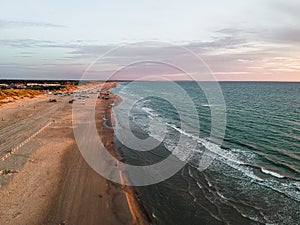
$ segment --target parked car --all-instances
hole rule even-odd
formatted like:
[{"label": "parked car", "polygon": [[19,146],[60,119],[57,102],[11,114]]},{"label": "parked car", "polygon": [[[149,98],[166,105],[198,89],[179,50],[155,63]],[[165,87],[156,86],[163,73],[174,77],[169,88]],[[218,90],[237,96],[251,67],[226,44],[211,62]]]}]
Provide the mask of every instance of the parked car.
[{"label": "parked car", "polygon": [[49,102],[57,102],[57,100],[55,99],[49,99]]}]

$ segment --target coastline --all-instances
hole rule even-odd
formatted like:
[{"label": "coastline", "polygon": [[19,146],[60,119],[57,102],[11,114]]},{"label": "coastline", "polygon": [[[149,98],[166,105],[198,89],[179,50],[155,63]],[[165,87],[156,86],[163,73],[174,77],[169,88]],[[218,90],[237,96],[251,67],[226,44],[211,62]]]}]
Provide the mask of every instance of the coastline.
[{"label": "coastline", "polygon": [[[109,118],[106,123],[107,123],[108,127],[98,126],[98,130],[99,134],[102,139],[104,145],[109,152],[116,158],[120,161],[121,159],[114,147],[114,129],[108,128],[113,126],[114,120],[112,112],[112,109],[118,105],[122,102],[122,98],[110,92],[109,93],[109,99],[107,100],[100,99],[101,102],[106,102],[107,109],[104,114],[105,118]],[[140,201],[138,200],[137,193],[134,187],[132,187],[122,184],[122,189],[126,197],[128,205],[130,211],[135,224],[140,225],[147,225],[151,224],[150,218],[144,208]],[[107,92],[112,88],[116,87],[117,83],[115,81],[110,83],[106,83],[102,90],[102,91]],[[110,134],[108,139],[104,140],[103,132],[109,132]],[[124,180],[124,175],[122,170],[120,168],[120,176],[121,180]],[[103,124],[103,116],[99,115],[101,119],[98,124]],[[115,103],[115,105],[111,106],[112,103]],[[96,109],[97,111],[97,106]]]}]

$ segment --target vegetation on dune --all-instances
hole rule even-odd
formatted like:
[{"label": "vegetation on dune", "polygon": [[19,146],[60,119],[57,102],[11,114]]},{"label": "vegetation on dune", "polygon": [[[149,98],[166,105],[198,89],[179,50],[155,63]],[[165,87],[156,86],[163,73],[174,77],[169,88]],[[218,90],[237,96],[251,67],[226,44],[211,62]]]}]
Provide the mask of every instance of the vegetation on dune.
[{"label": "vegetation on dune", "polygon": [[34,97],[41,94],[41,92],[36,90],[20,89],[9,89],[7,90],[0,90],[0,101],[10,98],[15,99],[17,99],[25,97],[33,98]]},{"label": "vegetation on dune", "polygon": [[64,92],[69,91],[73,91],[77,89],[77,86],[75,85],[73,85],[69,84],[71,85],[66,85],[62,88],[59,90]]}]

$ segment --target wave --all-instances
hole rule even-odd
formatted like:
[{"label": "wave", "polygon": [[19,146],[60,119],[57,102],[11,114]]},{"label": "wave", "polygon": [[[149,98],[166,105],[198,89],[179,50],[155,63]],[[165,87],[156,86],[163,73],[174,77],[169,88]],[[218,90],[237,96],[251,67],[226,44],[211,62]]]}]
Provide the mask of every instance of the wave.
[{"label": "wave", "polygon": [[[186,132],[179,128],[174,125],[167,124],[182,134],[194,139],[195,140],[203,146],[206,147],[204,148],[214,154],[216,160],[221,161],[232,168],[241,172],[247,177],[248,177],[252,180],[254,180],[262,182],[264,181],[263,179],[255,175],[253,171],[249,168],[247,167],[248,163],[246,163],[238,158],[235,154],[234,152],[239,152],[244,152],[245,151],[235,149],[233,152],[227,151],[223,149],[218,145],[211,142],[203,138],[196,137],[193,135]],[[199,165],[199,168],[201,168],[201,165]],[[202,159],[199,159],[199,163],[200,161]]]},{"label": "wave", "polygon": [[[262,167],[258,167],[255,162],[258,157],[257,153],[251,152],[247,150],[237,149],[224,149],[220,146],[212,142],[208,139],[197,136],[182,129],[174,124],[168,123],[158,116],[154,109],[147,107],[141,105],[141,109],[154,119],[159,121],[169,127],[186,137],[185,142],[191,140],[195,141],[204,147],[204,151],[209,152],[215,159],[213,163],[220,162],[234,169],[235,170],[227,171],[238,180],[243,180],[247,179],[247,182],[253,182],[271,189],[287,196],[297,201],[300,200],[298,196],[299,192],[295,187],[299,186],[296,182],[295,185],[285,186],[285,182],[290,182],[290,178],[282,183],[277,182],[276,179],[282,179],[287,177],[280,174]],[[165,147],[171,152],[177,149],[175,154],[180,160],[187,161],[191,159],[189,156],[192,152],[197,153],[201,152],[201,149],[191,149],[189,143],[184,146],[179,146],[174,141],[174,137],[170,136],[171,140],[162,140],[162,137],[164,137],[158,127],[157,131],[152,129],[152,132],[146,131],[150,136],[164,143]],[[253,172],[258,169],[263,173],[271,176],[269,177],[259,177]],[[211,166],[208,168],[220,171],[225,168],[219,165],[220,166]],[[200,164],[202,155],[200,153],[197,160]],[[233,171],[239,171],[242,174],[238,174]],[[192,164],[193,168],[196,165]],[[198,165],[198,170],[201,165]]]},{"label": "wave", "polygon": [[211,104],[201,104],[201,106],[206,107],[210,107],[208,108],[215,107],[221,107],[221,105]]},{"label": "wave", "polygon": [[264,168],[261,168],[261,171],[266,174],[273,176],[277,178],[285,178],[285,176],[281,175],[278,173],[268,170]]},{"label": "wave", "polygon": [[[254,182],[265,187],[269,188],[290,198],[297,201],[300,201],[299,194],[295,187],[300,187],[298,182],[290,183],[289,185],[285,185],[285,183],[279,183],[275,180],[268,178],[263,179],[254,174],[253,168],[257,168],[257,166],[243,161],[236,156],[235,153],[246,152],[240,149],[228,150],[223,149],[219,146],[203,138],[196,137],[186,132],[179,128],[174,125],[168,125],[171,126],[176,130],[182,134],[195,139],[201,144],[209,151],[217,155],[215,159],[224,163],[234,169],[242,173],[246,177],[250,179],[249,182]],[[281,179],[285,177],[280,174],[268,170],[264,168],[259,167],[263,173],[267,173],[273,177]],[[241,179],[243,178],[237,175],[235,178],[237,179]],[[217,166],[216,169],[220,170],[221,167]],[[255,157],[254,153],[251,157]],[[213,167],[209,167],[210,169]]]},{"label": "wave", "polygon": [[153,117],[157,117],[160,116],[156,113],[154,112],[156,111],[148,107],[142,107],[142,110],[146,112],[148,114],[149,114],[151,119],[155,118]]},{"label": "wave", "polygon": [[[289,171],[289,174],[285,174],[286,177],[297,180],[300,180],[297,176],[300,172],[300,170],[294,166],[283,160],[280,157],[276,156],[270,156],[265,154],[261,154],[264,158],[266,160],[273,165],[277,167],[284,168]],[[296,176],[296,177],[294,176],[295,174]]]},{"label": "wave", "polygon": [[[154,120],[160,121],[161,124],[168,126],[167,135],[161,135],[160,124],[153,130],[148,129],[145,133],[159,141],[171,152],[176,148],[181,150],[174,152],[179,159],[188,161],[187,167],[193,169],[193,174],[189,169],[188,174],[184,174],[189,181],[192,176],[191,184],[193,188],[203,192],[204,198],[213,200],[218,199],[224,204],[227,204],[234,208],[243,216],[259,223],[270,224],[278,220],[278,217],[273,217],[268,208],[265,210],[266,205],[272,207],[277,198],[279,203],[285,202],[296,206],[300,201],[300,180],[298,179],[300,172],[298,165],[300,155],[297,142],[300,137],[298,132],[300,123],[296,121],[284,121],[282,117],[265,120],[264,110],[260,111],[253,107],[252,110],[240,109],[239,105],[235,108],[227,108],[233,121],[229,121],[227,137],[224,141],[226,148],[214,143],[208,138],[199,137],[188,129],[175,125],[178,121],[174,118],[172,119],[173,114],[165,111],[166,110],[174,111],[173,109],[165,107],[162,104],[154,102],[154,104],[141,104],[137,107],[145,112],[137,121],[145,126],[141,127],[147,130],[147,125]],[[202,173],[197,171],[197,167],[203,156],[203,152],[210,154],[216,158],[208,169]],[[190,139],[198,143],[195,149],[191,149],[187,146],[178,146],[177,143],[179,135],[185,136],[186,141]],[[257,212],[258,218],[248,210],[248,207],[240,207],[240,204],[248,204],[250,208],[261,207],[262,212]],[[205,114],[211,105],[203,102],[197,105]],[[201,127],[209,136],[209,126],[207,126],[211,121],[204,121],[206,117],[200,121],[205,125]],[[162,111],[171,118],[166,119],[162,116],[155,114]],[[195,202],[198,196],[193,194],[194,189],[188,189]],[[184,156],[193,153],[193,158],[185,158]],[[206,191],[214,194],[213,198],[209,195],[205,195]],[[266,195],[259,199],[255,199],[256,196]],[[216,187],[223,185],[221,189],[216,189]],[[266,204],[255,205],[265,201]],[[244,113],[234,113],[234,111],[240,111]],[[189,118],[192,123],[195,118]],[[291,131],[287,131],[288,128],[295,129]],[[246,202],[239,202],[242,198]],[[202,203],[198,199],[197,204]],[[228,185],[229,188],[223,186]],[[233,201],[237,201],[236,205]]]},{"label": "wave", "polygon": [[[244,162],[234,154],[242,154],[250,156],[250,160],[251,158],[255,158],[255,155],[240,149],[233,149],[227,150],[223,149],[218,145],[211,142],[203,138],[196,137],[193,135],[179,128],[174,125],[166,123],[168,127],[169,126],[180,133],[190,138],[195,140],[203,146],[210,152],[216,155],[215,160],[219,161],[229,166],[235,170],[241,172],[246,178],[250,179],[249,182],[255,182],[258,184],[271,189],[288,197],[297,201],[300,200],[298,196],[298,191],[296,191],[294,186],[298,187],[300,185],[296,182],[295,185],[289,186],[285,186],[278,183],[274,180],[270,178],[261,178],[256,175],[253,170],[255,168],[259,169],[264,173],[276,178],[277,179],[281,179],[286,177],[279,174],[264,168],[259,167],[255,165],[250,165],[249,162]],[[167,149],[172,152],[177,147],[182,151],[177,151],[175,155],[181,160],[185,161],[191,159],[186,156],[192,152],[197,152],[201,151],[197,149],[187,150],[185,146],[177,146],[173,144],[170,140],[168,144],[164,143]],[[240,175],[236,175],[235,178],[241,180],[242,178]],[[159,138],[159,135],[150,135],[155,138]],[[220,170],[221,167],[217,166],[216,169]],[[201,155],[198,160],[201,161]],[[212,169],[211,167],[208,168]]]}]

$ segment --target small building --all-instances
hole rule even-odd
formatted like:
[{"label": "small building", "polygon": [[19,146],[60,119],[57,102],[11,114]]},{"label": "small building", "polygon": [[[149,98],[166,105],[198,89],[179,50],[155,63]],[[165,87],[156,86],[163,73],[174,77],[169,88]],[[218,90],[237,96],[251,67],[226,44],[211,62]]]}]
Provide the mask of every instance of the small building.
[{"label": "small building", "polygon": [[0,89],[8,89],[9,87],[9,85],[7,84],[0,84]]},{"label": "small building", "polygon": [[59,83],[28,83],[26,84],[27,88],[40,89],[57,89],[61,88],[61,84]]}]

